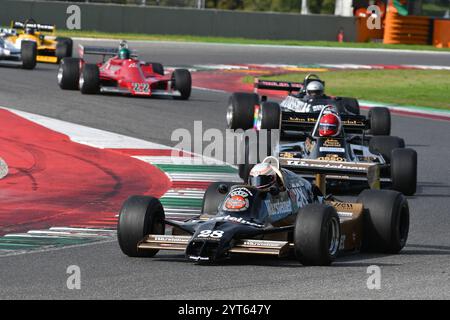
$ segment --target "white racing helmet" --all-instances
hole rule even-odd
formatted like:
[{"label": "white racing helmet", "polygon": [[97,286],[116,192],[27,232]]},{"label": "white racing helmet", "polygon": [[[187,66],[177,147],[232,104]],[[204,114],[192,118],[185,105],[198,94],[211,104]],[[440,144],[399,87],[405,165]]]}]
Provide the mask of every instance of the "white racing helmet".
[{"label": "white racing helmet", "polygon": [[319,81],[312,81],[308,83],[306,89],[306,93],[311,96],[319,96],[323,94],[324,92],[324,85]]},{"label": "white racing helmet", "polygon": [[250,172],[249,179],[249,184],[259,189],[265,189],[270,187],[276,183],[277,174],[273,168],[269,163],[261,163],[255,165]]},{"label": "white racing helmet", "polygon": [[283,180],[282,175],[279,169],[279,164],[278,160],[274,157],[269,156],[263,160],[263,162],[255,165],[250,172],[249,177],[249,184],[259,189],[265,189],[269,188],[277,183],[277,177],[279,177],[281,181]]}]

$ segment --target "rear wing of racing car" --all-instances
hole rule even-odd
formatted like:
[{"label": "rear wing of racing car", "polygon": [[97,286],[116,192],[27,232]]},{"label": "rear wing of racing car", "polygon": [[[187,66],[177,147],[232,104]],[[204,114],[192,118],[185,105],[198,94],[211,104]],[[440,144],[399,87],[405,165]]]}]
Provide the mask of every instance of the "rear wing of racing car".
[{"label": "rear wing of racing car", "polygon": [[254,92],[258,94],[258,89],[267,90],[286,91],[290,93],[294,92],[298,92],[302,90],[303,88],[303,83],[295,82],[278,81],[262,80],[255,78],[254,85]]},{"label": "rear wing of racing car", "polygon": [[31,23],[27,23],[15,21],[11,21],[11,28],[18,30],[23,30],[27,27],[29,27],[33,28],[37,31],[42,32],[50,32],[52,33],[56,31],[56,29],[55,25],[45,24]]},{"label": "rear wing of racing car", "polygon": [[[119,51],[119,48],[107,47],[87,46],[79,45],[79,54],[80,58],[82,58],[86,55],[100,55],[104,58],[103,59],[107,56],[114,56],[118,55]],[[133,50],[131,52],[131,57],[133,58],[137,58],[137,52]]]},{"label": "rear wing of racing car", "polygon": [[[281,129],[288,131],[308,132],[313,130],[317,122],[320,117],[320,113],[309,113],[287,112],[283,112],[282,115]],[[347,133],[359,133],[364,131],[370,129],[369,124],[365,116],[361,115],[343,114],[340,116],[342,125]]]},{"label": "rear wing of racing car", "polygon": [[380,189],[380,166],[375,163],[345,162],[310,159],[305,159],[286,157],[281,152],[279,160],[280,166],[298,174],[312,174],[316,176],[316,184],[321,190],[323,194],[326,194],[325,185],[326,177],[331,175],[335,176],[358,177],[363,177],[367,178],[368,183],[371,189]]}]

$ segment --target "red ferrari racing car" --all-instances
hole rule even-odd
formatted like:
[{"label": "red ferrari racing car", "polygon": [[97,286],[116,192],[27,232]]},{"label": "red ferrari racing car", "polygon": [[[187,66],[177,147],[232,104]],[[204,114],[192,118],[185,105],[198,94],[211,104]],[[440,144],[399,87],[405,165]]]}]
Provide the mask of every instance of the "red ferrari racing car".
[{"label": "red ferrari racing car", "polygon": [[[136,53],[129,50],[127,43],[123,41],[118,48],[92,47],[86,47],[80,45],[79,58],[63,58],[60,64],[57,77],[60,88],[66,90],[79,90],[84,94],[109,93],[127,94],[138,96],[171,96],[176,99],[187,100],[191,93],[191,76],[189,71],[185,69],[177,69],[170,75],[165,75],[164,68],[161,63],[147,62],[140,61],[137,57]],[[87,63],[84,58],[87,54],[103,56],[102,62],[94,64]],[[109,55],[110,59],[106,59]]]}]

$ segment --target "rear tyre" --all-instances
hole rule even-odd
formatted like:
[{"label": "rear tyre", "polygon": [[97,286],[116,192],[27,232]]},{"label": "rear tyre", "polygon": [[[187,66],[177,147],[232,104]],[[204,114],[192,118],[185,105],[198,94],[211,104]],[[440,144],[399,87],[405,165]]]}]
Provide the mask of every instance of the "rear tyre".
[{"label": "rear tyre", "polygon": [[202,214],[206,214],[213,215],[217,214],[219,206],[222,202],[226,196],[227,192],[221,192],[219,187],[225,187],[229,190],[232,186],[238,184],[231,182],[215,182],[210,184],[205,193],[203,198],[202,209]]},{"label": "rear tyre", "polygon": [[405,143],[403,139],[398,137],[392,136],[375,136],[370,139],[369,145],[369,149],[371,153],[377,154],[381,154],[387,163],[391,163],[391,154],[394,149],[403,148],[405,147]]},{"label": "rear tyre", "polygon": [[85,64],[79,78],[79,87],[82,94],[95,94],[99,92],[100,88],[100,74],[98,66],[94,64]]},{"label": "rear tyre", "polygon": [[192,84],[191,75],[189,71],[185,69],[178,69],[173,72],[172,77],[172,78],[174,82],[174,88],[180,92],[181,96],[175,97],[175,99],[184,100],[186,100],[190,98]]},{"label": "rear tyre", "polygon": [[119,245],[123,253],[131,257],[152,257],[160,250],[138,250],[138,245],[148,234],[164,234],[165,230],[165,226],[164,222],[165,216],[163,207],[159,200],[155,198],[146,196],[130,196],[125,202],[120,210],[118,227],[117,232]]},{"label": "rear tyre", "polygon": [[65,58],[61,60],[58,70],[58,74],[57,76],[58,84],[62,90],[77,90],[79,86],[80,68],[80,58]]},{"label": "rear tyre", "polygon": [[416,193],[417,183],[417,152],[412,149],[395,149],[392,151],[391,162],[391,173],[392,189],[401,192],[406,195],[411,196]]},{"label": "rear tyre", "polygon": [[61,37],[56,39],[57,42],[55,54],[59,61],[64,58],[71,57],[72,57],[73,45],[73,40],[69,38],[63,38]]},{"label": "rear tyre", "polygon": [[349,98],[344,97],[340,98],[341,103],[343,106],[345,111],[352,114],[359,115],[360,115],[360,106],[358,100],[354,98]]},{"label": "rear tyre", "polygon": [[227,124],[229,129],[235,130],[239,129],[246,130],[253,128],[254,122],[255,105],[259,105],[259,98],[257,94],[251,93],[244,93],[238,92],[232,94],[229,99],[227,111]]},{"label": "rear tyre", "polygon": [[263,102],[260,107],[261,107],[260,112],[260,129],[272,130],[273,129],[279,129],[281,124],[281,109],[278,103],[272,102]]},{"label": "rear tyre", "polygon": [[362,244],[361,251],[365,252],[380,253],[388,253],[395,254],[401,251],[407,241],[409,230],[409,209],[407,200],[402,194],[396,191],[386,190],[364,190],[358,197],[357,203],[362,203],[364,207],[363,230]]},{"label": "rear tyre", "polygon": [[35,42],[27,41],[23,41],[21,45],[21,51],[22,67],[23,69],[27,69],[29,70],[34,69],[37,63],[36,56],[37,58],[37,45]]},{"label": "rear tyre", "polygon": [[386,135],[386,136],[390,135],[391,129],[391,117],[389,109],[384,107],[377,107],[369,110],[368,118],[370,122],[370,133],[373,135]]},{"label": "rear tyre", "polygon": [[335,208],[329,205],[315,204],[310,204],[300,209],[296,219],[294,231],[294,250],[296,258],[304,265],[325,266],[330,265],[335,259],[338,254],[341,234],[339,218]]}]

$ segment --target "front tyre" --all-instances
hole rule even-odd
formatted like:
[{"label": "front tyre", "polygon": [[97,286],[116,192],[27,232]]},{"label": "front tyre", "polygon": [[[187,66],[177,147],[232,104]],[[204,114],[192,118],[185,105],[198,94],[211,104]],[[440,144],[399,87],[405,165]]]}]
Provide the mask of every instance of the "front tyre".
[{"label": "front tyre", "polygon": [[296,219],[294,233],[294,249],[296,258],[304,265],[313,266],[326,266],[331,264],[335,259],[339,250],[341,232],[340,231],[340,223],[338,215],[335,208],[329,205],[315,204],[310,204],[300,209]]},{"label": "front tyre", "polygon": [[95,94],[99,92],[100,88],[100,74],[98,66],[94,64],[85,64],[79,78],[79,87],[82,94]]},{"label": "front tyre", "polygon": [[165,216],[163,207],[159,200],[155,198],[147,196],[130,196],[125,202],[120,210],[118,226],[117,232],[119,245],[123,253],[131,257],[152,257],[160,250],[154,249],[139,250],[138,247],[139,243],[149,234],[164,234],[165,230],[165,226],[164,222]]},{"label": "front tyre", "polygon": [[406,198],[400,193],[396,191],[386,190],[364,190],[358,197],[357,203],[362,203],[364,207],[363,228],[363,233],[361,251],[365,252],[380,253],[389,253],[394,254],[399,253],[405,245],[407,241],[409,230],[409,207]]},{"label": "front tyre", "polygon": [[174,89],[179,91],[180,92],[180,96],[176,96],[175,99],[184,100],[186,100],[190,98],[192,85],[191,75],[189,71],[185,69],[178,69],[173,72],[172,76],[172,80],[174,83]]},{"label": "front tyre", "polygon": [[37,63],[37,46],[36,42],[28,41],[23,41],[21,45],[21,51],[22,67],[23,69],[27,69],[29,70],[34,69]]}]

